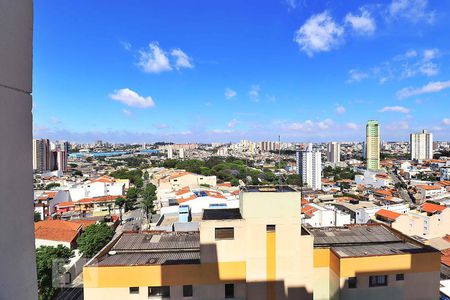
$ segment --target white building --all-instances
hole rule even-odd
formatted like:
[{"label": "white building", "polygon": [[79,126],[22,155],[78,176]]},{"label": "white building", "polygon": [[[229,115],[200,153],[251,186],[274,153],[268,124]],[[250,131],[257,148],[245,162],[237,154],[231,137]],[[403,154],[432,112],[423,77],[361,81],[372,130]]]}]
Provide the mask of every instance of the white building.
[{"label": "white building", "polygon": [[125,194],[125,190],[127,187],[127,183],[123,180],[111,178],[106,176],[103,176],[96,179],[88,181],[82,184],[68,189],[70,196],[71,200],[75,202],[81,199],[86,198],[90,198],[106,196],[121,196]]},{"label": "white building", "polygon": [[328,142],[327,153],[327,158],[328,162],[335,164],[340,162],[340,144],[337,142],[330,142],[329,144]]},{"label": "white building", "polygon": [[169,146],[167,149],[167,157],[168,159],[172,159],[173,157],[173,150],[172,146]]},{"label": "white building", "polygon": [[450,167],[448,166],[444,166],[446,167],[441,167],[440,170],[440,180],[442,181],[446,180],[450,180]]},{"label": "white building", "polygon": [[302,214],[303,212],[302,223],[307,224],[313,227],[343,226],[347,224],[351,224],[351,218],[350,214],[340,210],[333,206],[322,206],[312,203],[307,203],[302,208]]},{"label": "white building", "polygon": [[315,190],[321,190],[321,175],[322,171],[321,160],[321,155],[320,151],[314,150],[313,151],[312,144],[309,144],[307,150],[303,151],[297,151],[297,173],[302,175],[303,182],[306,186],[311,188]]},{"label": "white building", "polygon": [[184,159],[185,157],[185,149],[184,148],[180,148],[179,151],[179,157],[180,159]]},{"label": "white building", "polygon": [[410,142],[411,160],[427,160],[433,158],[433,135],[426,130],[422,130],[422,131],[418,133],[414,133],[410,134]]}]

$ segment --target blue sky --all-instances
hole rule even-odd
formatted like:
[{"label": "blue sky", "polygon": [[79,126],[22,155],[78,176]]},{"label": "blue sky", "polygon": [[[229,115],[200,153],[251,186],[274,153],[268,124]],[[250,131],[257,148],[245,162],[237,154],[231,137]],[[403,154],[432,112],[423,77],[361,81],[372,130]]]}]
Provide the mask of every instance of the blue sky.
[{"label": "blue sky", "polygon": [[76,1],[63,0],[55,1],[35,0],[33,113],[34,136],[83,142],[99,139],[115,142],[150,142],[159,141],[192,142],[236,141],[242,139],[275,140],[279,134],[286,141],[356,141],[364,139],[364,123],[370,119],[380,120],[382,140],[407,140],[410,132],[425,128],[433,132],[436,140],[450,140],[450,2],[433,0],[347,1],[284,0],[264,1],[143,0],[123,1],[90,0]]}]

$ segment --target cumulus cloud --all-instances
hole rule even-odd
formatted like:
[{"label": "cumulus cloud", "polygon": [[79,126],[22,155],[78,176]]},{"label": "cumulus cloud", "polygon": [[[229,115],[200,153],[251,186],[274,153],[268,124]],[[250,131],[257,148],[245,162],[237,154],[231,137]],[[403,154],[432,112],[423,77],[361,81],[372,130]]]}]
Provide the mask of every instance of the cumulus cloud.
[{"label": "cumulus cloud", "polygon": [[123,109],[122,111],[125,116],[129,117],[133,114],[132,113],[131,111],[127,109]]},{"label": "cumulus cloud", "polygon": [[334,124],[333,120],[328,118],[322,121],[319,121],[315,122],[311,120],[307,120],[303,122],[294,122],[285,124],[281,124],[284,129],[295,131],[302,131],[309,132],[317,130],[321,130],[330,129]]},{"label": "cumulus cloud", "polygon": [[341,105],[337,105],[336,108],[336,113],[340,115],[345,113],[346,112],[346,108],[345,107]]},{"label": "cumulus cloud", "polygon": [[424,21],[428,23],[433,23],[435,16],[435,12],[428,10],[428,0],[393,0],[390,4],[388,8],[388,13],[391,18],[401,18],[406,19],[414,23]]},{"label": "cumulus cloud", "polygon": [[344,33],[344,28],[336,23],[328,12],[327,10],[319,14],[314,15],[307,20],[296,32],[294,40],[308,56],[312,56],[318,52],[327,52],[338,46],[342,41],[342,37]]},{"label": "cumulus cloud", "polygon": [[346,128],[353,130],[357,130],[359,127],[356,123],[350,122],[346,124]]},{"label": "cumulus cloud", "polygon": [[148,51],[143,50],[139,51],[139,60],[138,64],[141,69],[145,72],[152,73],[158,73],[172,70],[169,60],[166,54],[162,48],[160,48],[158,42],[150,42]]},{"label": "cumulus cloud", "polygon": [[122,89],[116,90],[112,93],[109,95],[111,99],[122,103],[126,105],[131,107],[142,108],[149,108],[154,106],[155,104],[153,100],[150,96],[145,97],[140,95],[134,91],[128,88],[124,88]]},{"label": "cumulus cloud", "polygon": [[409,109],[402,106],[385,106],[378,111],[381,112],[397,112],[407,114],[411,111]]},{"label": "cumulus cloud", "polygon": [[233,98],[237,95],[237,92],[229,88],[226,88],[224,94],[225,98],[229,100]]},{"label": "cumulus cloud", "polygon": [[399,90],[396,94],[398,98],[405,98],[418,95],[439,92],[448,88],[450,88],[450,80],[448,81],[441,81],[431,82],[421,87],[417,88],[410,87]]},{"label": "cumulus cloud", "polygon": [[353,31],[359,34],[366,35],[370,35],[374,33],[376,28],[376,24],[374,19],[369,11],[365,9],[360,9],[361,13],[360,15],[349,13],[345,16],[345,23],[350,26],[352,27]]},{"label": "cumulus cloud", "polygon": [[191,59],[186,53],[181,50],[182,49],[176,48],[178,49],[174,49],[171,51],[171,55],[176,58],[175,66],[177,69],[184,68],[192,68],[194,67]]},{"label": "cumulus cloud", "polygon": [[442,124],[445,125],[450,125],[450,118],[445,118],[442,120]]},{"label": "cumulus cloud", "polygon": [[252,85],[249,90],[248,94],[250,99],[255,102],[258,102],[259,100],[260,86],[258,85]]}]

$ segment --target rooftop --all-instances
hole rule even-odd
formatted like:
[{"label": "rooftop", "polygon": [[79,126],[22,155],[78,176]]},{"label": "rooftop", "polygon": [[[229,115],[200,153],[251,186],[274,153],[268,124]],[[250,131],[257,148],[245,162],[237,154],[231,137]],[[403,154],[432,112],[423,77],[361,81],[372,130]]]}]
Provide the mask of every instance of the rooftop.
[{"label": "rooftop", "polygon": [[245,186],[241,187],[241,190],[247,192],[297,192],[296,190],[289,186],[285,185],[277,185],[269,186],[265,185],[267,186]]},{"label": "rooftop", "polygon": [[200,240],[198,232],[153,232],[133,233],[125,232],[101,251],[95,258],[87,264],[91,266],[118,266],[141,265],[162,265],[185,264],[196,264],[200,263]]}]

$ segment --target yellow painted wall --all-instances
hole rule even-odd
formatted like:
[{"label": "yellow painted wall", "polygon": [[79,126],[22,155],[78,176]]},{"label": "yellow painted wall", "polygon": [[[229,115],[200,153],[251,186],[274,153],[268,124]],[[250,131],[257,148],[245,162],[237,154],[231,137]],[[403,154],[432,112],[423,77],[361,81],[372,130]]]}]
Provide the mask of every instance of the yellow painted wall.
[{"label": "yellow painted wall", "polygon": [[267,300],[276,300],[276,287],[275,283],[276,277],[276,232],[266,232],[266,252],[267,250],[266,259],[267,263],[266,267],[267,287]]}]

